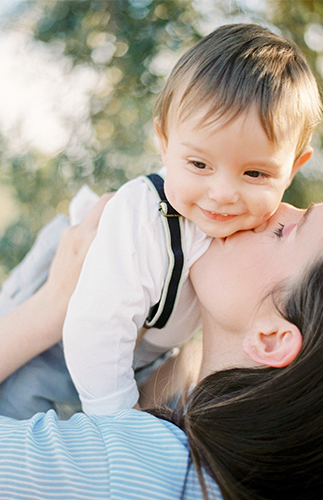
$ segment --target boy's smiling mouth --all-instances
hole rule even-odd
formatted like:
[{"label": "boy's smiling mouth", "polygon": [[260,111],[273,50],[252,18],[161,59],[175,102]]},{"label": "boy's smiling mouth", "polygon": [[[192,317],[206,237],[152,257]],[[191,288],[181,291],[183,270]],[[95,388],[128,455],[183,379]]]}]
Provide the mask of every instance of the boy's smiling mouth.
[{"label": "boy's smiling mouth", "polygon": [[221,222],[225,222],[229,221],[238,216],[237,214],[219,213],[203,209],[204,208],[199,207],[203,214],[210,219]]}]

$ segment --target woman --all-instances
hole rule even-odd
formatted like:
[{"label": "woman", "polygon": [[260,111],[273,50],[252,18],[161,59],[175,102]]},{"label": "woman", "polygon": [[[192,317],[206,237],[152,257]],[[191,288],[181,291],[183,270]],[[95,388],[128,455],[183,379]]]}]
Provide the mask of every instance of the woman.
[{"label": "woman", "polygon": [[[215,243],[196,265],[192,275],[202,306],[205,325],[205,347],[212,351],[205,354],[202,368],[204,375],[216,367],[219,371],[203,379],[193,391],[183,411],[174,414],[166,410],[155,410],[153,414],[130,409],[109,417],[89,417],[80,413],[67,421],[57,421],[54,411],[36,415],[33,419],[21,422],[4,417],[0,419],[0,498],[67,499],[81,498],[142,499],[160,499],[221,498],[218,485],[224,499],[321,499],[323,484],[323,439],[321,420],[323,409],[323,373],[322,369],[323,329],[321,307],[323,296],[323,264],[321,258],[323,246],[323,205],[319,205],[306,212],[283,206],[275,221],[262,233],[247,232],[230,237],[217,248]],[[226,280],[226,288],[218,291],[222,272]],[[219,280],[213,290],[214,279]]]},{"label": "woman", "polygon": [[[322,369],[323,339],[322,305],[323,295],[323,259],[313,264],[296,286],[284,285],[270,297],[276,308],[278,323],[283,325],[281,331],[282,335],[290,336],[302,332],[302,347],[299,354],[291,364],[279,369],[270,367],[238,368],[216,372],[204,379],[188,401],[186,411],[180,420],[188,436],[192,457],[202,480],[201,466],[217,481],[225,500],[300,499],[318,499],[322,497],[323,448],[322,421],[323,373]],[[272,322],[268,330],[259,329],[267,337],[266,352],[270,353],[273,348],[271,335],[277,335]]]},{"label": "woman", "polygon": [[[264,233],[245,232],[227,239],[224,243],[215,240],[206,255],[196,263],[192,273],[192,280],[202,305],[204,328],[204,353],[202,377],[214,370],[219,370],[203,380],[190,397],[184,415],[177,416],[188,436],[194,463],[205,468],[219,484],[224,499],[318,499],[322,497],[323,447],[322,422],[323,372],[322,368],[323,340],[322,304],[323,300],[323,233],[322,228],[323,206],[319,205],[302,212],[284,205]],[[227,286],[219,287],[225,278]]]}]

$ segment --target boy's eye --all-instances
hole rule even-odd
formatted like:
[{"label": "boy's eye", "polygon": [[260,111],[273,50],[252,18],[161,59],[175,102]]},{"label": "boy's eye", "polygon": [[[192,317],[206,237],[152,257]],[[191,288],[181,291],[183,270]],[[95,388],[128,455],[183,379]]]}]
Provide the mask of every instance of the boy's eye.
[{"label": "boy's eye", "polygon": [[204,169],[206,168],[206,164],[205,163],[193,160],[192,163],[196,168],[200,169]]},{"label": "boy's eye", "polygon": [[246,175],[253,178],[266,177],[268,177],[268,175],[262,172],[251,170],[250,171],[246,171],[245,174]]}]

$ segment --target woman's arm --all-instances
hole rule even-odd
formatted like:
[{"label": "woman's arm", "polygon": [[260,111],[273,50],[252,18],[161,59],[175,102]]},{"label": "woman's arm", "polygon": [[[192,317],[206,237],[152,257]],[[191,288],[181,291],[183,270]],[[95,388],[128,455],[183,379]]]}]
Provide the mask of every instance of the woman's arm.
[{"label": "woman's arm", "polygon": [[34,295],[6,315],[0,318],[0,382],[32,358],[61,340],[63,324],[69,300],[73,292],[77,282],[86,253],[96,233],[97,227],[103,208],[112,195],[104,195],[85,219],[80,225],[68,228],[64,232],[47,281]]}]

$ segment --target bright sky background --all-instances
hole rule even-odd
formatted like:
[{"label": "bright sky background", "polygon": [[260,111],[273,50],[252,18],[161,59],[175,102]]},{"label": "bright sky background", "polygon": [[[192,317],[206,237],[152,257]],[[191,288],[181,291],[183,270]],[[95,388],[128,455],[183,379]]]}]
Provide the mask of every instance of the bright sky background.
[{"label": "bright sky background", "polygon": [[26,1],[24,0],[1,0],[0,7],[0,16],[5,15],[9,12],[13,11],[19,4],[22,4]]},{"label": "bright sky background", "polygon": [[29,147],[37,149],[48,155],[54,154],[66,146],[75,125],[88,114],[88,96],[98,84],[98,78],[95,72],[90,68],[85,66],[72,70],[68,59],[55,56],[43,43],[30,41],[28,36],[23,33],[15,32],[8,32],[0,34],[0,65],[1,69],[0,88],[0,128],[7,138],[13,150],[22,146],[22,142]]}]

